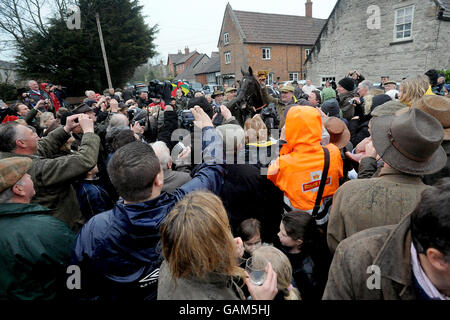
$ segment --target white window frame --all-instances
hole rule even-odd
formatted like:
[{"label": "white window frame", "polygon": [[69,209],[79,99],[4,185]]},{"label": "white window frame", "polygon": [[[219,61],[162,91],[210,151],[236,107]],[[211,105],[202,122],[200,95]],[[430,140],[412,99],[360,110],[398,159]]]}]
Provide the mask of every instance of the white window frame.
[{"label": "white window frame", "polygon": [[297,72],[291,72],[293,73],[289,73],[289,81],[298,81],[299,79],[299,73]]},{"label": "white window frame", "polygon": [[229,33],[225,32],[227,33],[224,33],[224,45],[230,44],[229,43]]},{"label": "white window frame", "polygon": [[[415,6],[413,5],[410,5],[406,6],[395,9],[394,13],[394,17],[395,21],[394,23],[393,38],[394,42],[406,41],[414,39],[413,38],[413,26],[414,20]],[[404,28],[403,31],[397,31],[397,27],[406,25],[405,21],[405,17],[406,9],[409,9],[407,8],[412,8],[411,22],[407,22],[411,24],[410,35],[409,37],[404,37],[405,32]],[[398,13],[399,11],[403,11],[403,24],[399,24],[398,18],[399,20]],[[399,38],[397,37],[399,32],[403,32],[403,37]]]},{"label": "white window frame", "polygon": [[231,62],[231,56],[230,52],[225,52],[225,64],[230,64]]},{"label": "white window frame", "polygon": [[311,49],[305,49],[306,57],[307,59],[310,54],[311,50]]},{"label": "white window frame", "polygon": [[[271,60],[271,48],[265,47],[263,47],[262,50],[262,60]],[[265,56],[267,57],[264,57]]]},{"label": "white window frame", "polygon": [[325,86],[326,81],[331,80],[329,81],[333,80],[335,83],[336,81],[336,76],[326,75],[325,76],[321,76],[321,85],[324,86]]}]

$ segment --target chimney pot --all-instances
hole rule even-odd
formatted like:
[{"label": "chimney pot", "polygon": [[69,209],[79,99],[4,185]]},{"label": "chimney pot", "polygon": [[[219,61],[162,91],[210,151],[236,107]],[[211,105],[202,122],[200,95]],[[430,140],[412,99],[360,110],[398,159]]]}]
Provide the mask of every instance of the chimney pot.
[{"label": "chimney pot", "polygon": [[189,54],[189,49],[186,45],[185,50],[185,54]]},{"label": "chimney pot", "polygon": [[311,17],[312,19],[312,8],[313,2],[312,4],[311,0],[307,0],[305,4],[305,13],[306,17]]}]

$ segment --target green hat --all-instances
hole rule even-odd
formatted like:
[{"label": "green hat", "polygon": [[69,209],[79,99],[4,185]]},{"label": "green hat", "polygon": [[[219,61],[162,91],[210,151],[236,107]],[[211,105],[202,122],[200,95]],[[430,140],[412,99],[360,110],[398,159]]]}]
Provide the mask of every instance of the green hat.
[{"label": "green hat", "polygon": [[32,162],[31,158],[23,157],[10,157],[12,158],[7,158],[0,160],[0,193],[15,185],[27,172],[31,166]]},{"label": "green hat", "polygon": [[324,102],[331,99],[336,99],[336,93],[334,89],[330,88],[325,88],[321,91],[322,97],[322,101]]},{"label": "green hat", "polygon": [[294,87],[290,84],[285,84],[287,85],[283,85],[280,89],[281,92],[293,92],[295,91]]}]

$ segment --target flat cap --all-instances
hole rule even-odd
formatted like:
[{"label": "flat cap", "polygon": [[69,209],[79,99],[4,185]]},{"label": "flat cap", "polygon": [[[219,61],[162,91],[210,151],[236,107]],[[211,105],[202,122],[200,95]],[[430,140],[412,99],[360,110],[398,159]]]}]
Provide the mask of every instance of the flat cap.
[{"label": "flat cap", "polygon": [[15,185],[27,172],[31,166],[32,162],[31,158],[23,157],[13,157],[0,160],[0,193]]}]

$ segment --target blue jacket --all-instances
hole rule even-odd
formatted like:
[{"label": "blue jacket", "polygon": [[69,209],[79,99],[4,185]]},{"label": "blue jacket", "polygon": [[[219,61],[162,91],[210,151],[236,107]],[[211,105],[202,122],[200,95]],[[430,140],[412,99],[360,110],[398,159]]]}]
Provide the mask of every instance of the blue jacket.
[{"label": "blue jacket", "polygon": [[[79,265],[81,269],[81,278],[82,288],[79,293],[82,298],[108,300],[139,300],[156,299],[159,269],[162,259],[160,252],[160,224],[179,200],[193,190],[206,189],[216,194],[220,194],[223,181],[223,170],[221,165],[203,163],[195,174],[192,180],[170,194],[164,192],[158,197],[148,201],[134,204],[124,204],[123,200],[119,200],[112,210],[98,214],[89,220],[82,228],[77,236],[71,257],[71,264]],[[203,138],[206,131],[212,130],[215,142],[203,141],[204,154],[221,145],[221,140],[214,127],[203,128]],[[214,159],[219,163],[221,159]],[[208,157],[211,162],[213,157]]]},{"label": "blue jacket", "polygon": [[92,216],[110,209],[115,205],[113,201],[105,189],[100,185],[99,180],[84,180],[77,184],[76,185],[76,189],[77,197],[81,212],[88,221]]}]

